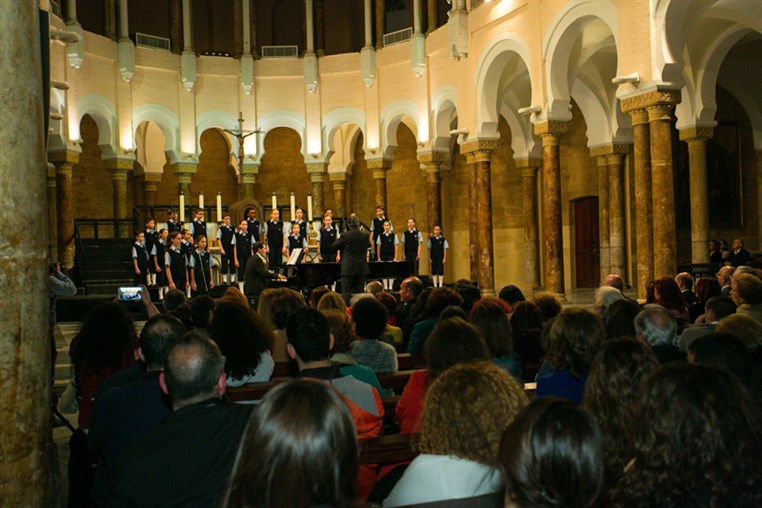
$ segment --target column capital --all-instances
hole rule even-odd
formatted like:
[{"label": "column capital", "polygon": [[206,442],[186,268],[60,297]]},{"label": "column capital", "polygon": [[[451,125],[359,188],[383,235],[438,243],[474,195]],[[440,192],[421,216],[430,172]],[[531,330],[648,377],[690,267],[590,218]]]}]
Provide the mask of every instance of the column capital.
[{"label": "column capital", "polygon": [[568,122],[559,120],[548,120],[534,124],[534,134],[543,138],[550,136],[558,137],[566,133],[568,129]]},{"label": "column capital", "polygon": [[644,109],[634,109],[626,112],[631,116],[631,123],[632,127],[640,125],[648,125],[648,112]]},{"label": "column capital", "polygon": [[126,179],[126,173],[133,169],[135,160],[132,158],[113,158],[109,159],[104,159],[104,168],[113,174],[123,173]]},{"label": "column capital", "polygon": [[313,183],[321,183],[325,182],[326,174],[327,173],[310,173],[310,182]]},{"label": "column capital", "polygon": [[460,152],[468,157],[472,155],[474,158],[473,162],[489,161],[489,154],[497,148],[499,139],[473,139],[460,144]]},{"label": "column capital", "polygon": [[704,141],[712,138],[714,129],[713,127],[701,127],[695,126],[693,127],[686,128],[679,130],[679,139],[682,141],[704,140]]},{"label": "column capital", "polygon": [[142,179],[144,183],[153,183],[157,184],[161,182],[163,174],[159,173],[149,172],[144,172],[142,175]]},{"label": "column capital", "polygon": [[312,175],[321,175],[326,173],[327,165],[325,162],[307,162],[306,165],[307,172],[312,178]]},{"label": "column capital", "polygon": [[515,168],[519,170],[522,178],[529,178],[536,177],[538,169],[542,167],[543,162],[541,158],[523,158],[519,159],[514,159]]},{"label": "column capital", "polygon": [[418,160],[421,164],[427,165],[436,165],[437,169],[442,164],[446,162],[451,158],[448,152],[431,150],[426,151],[421,151],[417,152],[417,156]]},{"label": "column capital", "polygon": [[70,165],[79,163],[79,157],[80,153],[75,151],[69,150],[60,150],[62,151],[48,152],[48,160],[57,166],[64,164],[68,164]]},{"label": "column capital", "polygon": [[253,175],[254,176],[258,175],[260,164],[259,162],[254,162],[244,161],[243,167],[241,168],[240,172],[242,176],[249,176]]},{"label": "column capital", "polygon": [[194,162],[179,162],[171,165],[171,168],[176,176],[180,177],[182,176],[186,176],[190,177],[196,174],[198,166],[198,164]]},{"label": "column capital", "polygon": [[625,155],[629,153],[631,145],[618,143],[613,143],[613,144],[598,146],[590,149],[590,154],[593,158],[601,156],[612,155]]},{"label": "column capital", "polygon": [[344,184],[346,181],[347,174],[344,172],[337,172],[335,173],[328,173],[329,179],[329,181],[335,185],[335,184],[339,183]]},{"label": "column capital", "polygon": [[673,106],[681,101],[681,92],[678,90],[652,90],[648,92],[623,99],[620,102],[622,111],[626,113],[637,110],[644,110],[651,107],[660,106]]},{"label": "column capital", "polygon": [[375,173],[377,171],[386,171],[391,168],[391,160],[382,157],[380,158],[366,159],[367,168],[374,172],[374,178],[376,178]]}]

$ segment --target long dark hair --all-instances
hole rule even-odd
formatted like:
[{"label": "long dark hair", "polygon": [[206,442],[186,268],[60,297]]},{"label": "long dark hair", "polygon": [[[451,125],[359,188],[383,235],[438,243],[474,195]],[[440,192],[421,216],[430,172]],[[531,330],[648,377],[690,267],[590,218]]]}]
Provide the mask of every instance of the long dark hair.
[{"label": "long dark hair", "polygon": [[71,358],[74,365],[78,368],[83,368],[99,375],[119,368],[131,351],[137,347],[137,337],[132,316],[123,306],[117,303],[105,303],[97,306],[89,312],[83,321],[79,332],[73,341],[75,345],[71,352]]},{"label": "long dark hair", "polygon": [[254,373],[261,360],[261,355],[268,350],[272,350],[273,339],[272,330],[265,320],[248,307],[235,302],[221,300],[216,307],[214,315],[208,329],[210,336],[219,347],[222,353],[226,357],[225,372],[233,378],[241,378]]},{"label": "long dark hair", "polygon": [[358,464],[358,451],[353,420],[346,405],[330,387],[314,381],[293,381],[280,385],[269,391],[251,417],[240,446],[226,498],[223,506],[227,508],[249,507],[256,508],[309,508],[320,505],[327,505],[337,508],[349,508],[355,504]]},{"label": "long dark hair", "polygon": [[499,304],[494,301],[486,300],[479,300],[472,309],[470,316],[470,320],[473,325],[480,329],[491,351],[493,357],[497,358],[509,356],[513,354],[513,344],[511,326],[510,322],[504,308]]}]

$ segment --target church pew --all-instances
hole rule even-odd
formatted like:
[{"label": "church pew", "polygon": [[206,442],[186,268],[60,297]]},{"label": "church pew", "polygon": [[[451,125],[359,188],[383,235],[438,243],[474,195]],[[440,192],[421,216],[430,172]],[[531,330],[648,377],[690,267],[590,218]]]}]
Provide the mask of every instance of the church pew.
[{"label": "church pew", "polygon": [[360,455],[360,464],[392,464],[412,460],[418,454],[411,448],[411,443],[415,435],[408,434],[404,435],[397,434],[377,438],[365,439],[359,441]]},{"label": "church pew", "polygon": [[399,370],[412,370],[416,369],[425,368],[427,362],[423,355],[413,355],[409,353],[402,353],[398,355],[398,366]]}]

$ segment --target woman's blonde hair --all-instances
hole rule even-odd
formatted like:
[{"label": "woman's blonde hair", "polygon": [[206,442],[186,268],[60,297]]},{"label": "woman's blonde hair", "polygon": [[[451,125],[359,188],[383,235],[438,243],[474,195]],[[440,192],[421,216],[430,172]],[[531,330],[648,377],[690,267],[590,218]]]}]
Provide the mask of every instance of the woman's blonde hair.
[{"label": "woman's blonde hair", "polygon": [[337,293],[332,291],[323,295],[320,299],[317,305],[317,310],[322,312],[328,310],[337,310],[345,312],[347,311],[347,307],[342,297]]}]

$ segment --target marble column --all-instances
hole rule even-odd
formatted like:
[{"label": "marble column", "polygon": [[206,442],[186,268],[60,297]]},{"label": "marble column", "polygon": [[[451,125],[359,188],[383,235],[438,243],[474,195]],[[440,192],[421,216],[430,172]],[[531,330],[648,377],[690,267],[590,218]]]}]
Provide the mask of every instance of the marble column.
[{"label": "marble column", "polygon": [[74,206],[72,180],[72,171],[73,165],[78,163],[80,154],[70,151],[50,153],[49,160],[56,166],[56,194],[58,237],[58,259],[64,269],[71,269],[74,265],[75,250],[74,237]]},{"label": "marble column", "polygon": [[624,187],[624,153],[613,153],[606,156],[606,160],[608,168],[609,182],[609,243],[610,247],[609,264],[609,271],[626,279],[625,234],[625,210]]},{"label": "marble column", "polygon": [[675,212],[672,152],[672,113],[675,105],[679,100],[679,92],[672,93],[664,91],[655,103],[647,108],[650,129],[653,227],[654,274],[656,278],[665,276],[674,277],[677,265]]},{"label": "marble column", "polygon": [[334,217],[347,216],[350,214],[345,207],[346,203],[346,174],[341,173],[330,174],[330,181],[332,185],[334,196]]},{"label": "marble column", "polygon": [[490,158],[491,150],[480,150],[475,153],[477,203],[479,263],[479,271],[478,276],[479,287],[483,296],[495,296],[494,279],[494,254],[491,197],[491,163]]},{"label": "marble column", "polygon": [[437,0],[427,0],[427,28],[426,33],[427,35],[433,32],[437,27]]},{"label": "marble column", "polygon": [[178,191],[183,192],[186,196],[186,204],[190,205],[190,197],[192,176],[197,172],[197,163],[193,162],[194,163],[174,163],[171,167],[178,180]]},{"label": "marble column", "polygon": [[368,169],[371,171],[374,181],[374,201],[373,206],[381,206],[386,208],[387,198],[387,193],[386,180],[387,172],[391,166],[390,161],[383,159],[366,159]]},{"label": "marble column", "polygon": [[116,13],[115,0],[104,0],[104,36],[112,40],[117,40],[116,25]]},{"label": "marble column", "polygon": [[472,151],[471,153],[465,153],[467,162],[468,180],[468,194],[469,206],[468,210],[469,224],[469,239],[470,277],[470,281],[477,281],[479,277],[479,256],[478,233],[478,214],[477,191],[477,175],[475,155]]},{"label": "marble column", "polygon": [[2,1],[0,6],[0,87],[4,108],[5,128],[0,129],[0,197],[3,226],[0,232],[0,269],[4,298],[0,299],[0,352],[0,433],[3,437],[0,452],[0,505],[11,507],[45,507],[54,505],[53,466],[54,448],[51,439],[50,344],[48,338],[48,245],[46,215],[46,170],[43,121],[38,2]]},{"label": "marble column", "polygon": [[323,162],[307,162],[307,171],[310,177],[311,186],[313,219],[322,220],[322,216],[324,209],[324,194],[323,190],[326,174],[326,164]]},{"label": "marble column", "polygon": [[604,155],[595,156],[598,169],[598,186],[599,198],[598,202],[599,228],[599,250],[600,278],[601,282],[610,272],[610,225],[608,168],[606,156]]},{"label": "marble column", "polygon": [[255,199],[256,179],[259,169],[259,164],[251,164],[244,161],[243,167],[240,173],[240,182],[239,195],[240,199]]},{"label": "marble column", "polygon": [[537,212],[537,171],[542,165],[542,160],[534,159],[516,159],[515,164],[517,169],[521,170],[522,186],[523,234],[525,284],[534,290],[540,286],[539,277]]},{"label": "marble column", "polygon": [[128,172],[132,170],[133,166],[133,160],[125,159],[114,159],[105,161],[105,168],[112,174],[113,196],[113,214],[115,219],[122,219],[127,218],[128,214],[127,205],[127,178]]},{"label": "marble column", "polygon": [[57,214],[56,195],[57,191],[56,186],[56,171],[55,164],[47,163],[47,192],[48,214],[48,242],[50,246],[49,251],[52,262],[58,262],[57,239]]},{"label": "marble column", "polygon": [[151,207],[156,206],[156,197],[159,183],[162,175],[158,174],[156,176],[152,175],[144,174],[143,178],[143,182],[144,200],[146,206]]},{"label": "marble column", "polygon": [[709,263],[708,243],[709,239],[709,214],[707,174],[707,163],[706,148],[707,140],[713,136],[713,127],[695,127],[680,130],[680,139],[687,142],[689,153],[691,240],[691,263]]},{"label": "marble column", "polygon": [[418,153],[418,159],[425,169],[427,184],[426,188],[427,192],[427,231],[432,232],[435,225],[442,226],[441,185],[441,175],[440,171],[442,164],[449,159],[449,152],[433,152]]},{"label": "marble column", "polygon": [[544,284],[547,291],[563,296],[565,291],[563,254],[561,199],[560,155],[559,151],[560,136],[566,132],[567,126],[565,122],[550,120],[534,126],[535,134],[541,137],[543,154],[543,242],[545,255],[544,260]]},{"label": "marble column", "polygon": [[375,0],[375,15],[376,37],[376,42],[375,46],[377,50],[383,48],[383,37],[385,33],[385,9],[384,0]]}]

